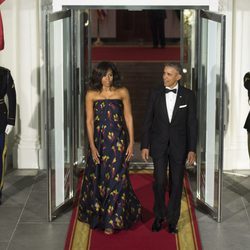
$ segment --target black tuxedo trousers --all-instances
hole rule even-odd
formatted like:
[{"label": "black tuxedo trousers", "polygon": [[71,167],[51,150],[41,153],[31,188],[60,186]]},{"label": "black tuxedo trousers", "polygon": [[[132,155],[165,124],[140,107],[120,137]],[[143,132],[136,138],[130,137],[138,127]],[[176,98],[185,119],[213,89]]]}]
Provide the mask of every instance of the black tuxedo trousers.
[{"label": "black tuxedo trousers", "polygon": [[[181,201],[182,191],[183,187],[184,165],[182,161],[176,161],[170,152],[165,154],[161,157],[153,159],[154,167],[154,181],[153,185],[154,197],[154,212],[156,217],[161,218],[167,218],[168,223],[175,225],[177,225],[178,220],[180,215]],[[166,189],[168,189],[169,194],[169,198],[168,207],[166,207],[166,203],[165,198]],[[167,179],[167,168],[169,174]]]}]

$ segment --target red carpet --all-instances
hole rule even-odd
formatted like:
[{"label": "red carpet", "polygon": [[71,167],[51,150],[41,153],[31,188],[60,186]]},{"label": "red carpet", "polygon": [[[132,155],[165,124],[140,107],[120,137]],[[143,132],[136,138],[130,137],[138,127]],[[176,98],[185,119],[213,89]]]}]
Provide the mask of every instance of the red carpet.
[{"label": "red carpet", "polygon": [[92,50],[92,60],[95,61],[105,61],[103,60],[110,61],[150,61],[148,62],[156,61],[160,61],[158,62],[165,61],[179,61],[180,59],[180,47],[178,46],[168,46],[164,49],[147,47],[129,47],[105,46],[101,46],[99,47],[93,47]]},{"label": "red carpet", "polygon": [[152,209],[153,203],[152,180],[152,174],[131,174],[131,181],[135,191],[143,207],[143,222],[139,222],[133,226],[130,230],[118,232],[113,235],[105,235],[102,231],[94,230],[89,230],[88,226],[84,223],[77,221],[76,213],[77,207],[75,207],[73,212],[65,246],[65,250],[89,250],[108,250],[112,249],[127,250],[155,250],[153,249],[162,250],[174,250],[178,249],[197,250],[201,249],[201,244],[196,220],[194,210],[192,203],[191,194],[187,180],[185,180],[185,187],[183,192],[181,217],[178,224],[179,231],[177,235],[170,234],[164,229],[157,233],[151,233],[151,227],[153,220],[153,214]]},{"label": "red carpet", "polygon": [[73,203],[73,209],[71,217],[70,222],[68,229],[68,231],[65,243],[65,248],[63,249],[68,250],[72,248],[71,244],[73,240],[74,233],[77,221],[78,207],[79,198],[81,190],[82,179],[82,175],[80,175],[80,177],[78,181],[76,193],[76,198],[74,202]]}]

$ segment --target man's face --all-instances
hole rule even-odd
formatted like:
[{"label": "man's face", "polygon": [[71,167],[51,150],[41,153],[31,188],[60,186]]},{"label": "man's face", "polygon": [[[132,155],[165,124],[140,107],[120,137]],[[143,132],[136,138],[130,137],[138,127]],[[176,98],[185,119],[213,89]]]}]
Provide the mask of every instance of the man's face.
[{"label": "man's face", "polygon": [[178,80],[182,79],[181,78],[181,76],[177,70],[173,67],[166,66],[165,68],[164,66],[163,77],[164,85],[165,87],[174,88],[177,84]]}]

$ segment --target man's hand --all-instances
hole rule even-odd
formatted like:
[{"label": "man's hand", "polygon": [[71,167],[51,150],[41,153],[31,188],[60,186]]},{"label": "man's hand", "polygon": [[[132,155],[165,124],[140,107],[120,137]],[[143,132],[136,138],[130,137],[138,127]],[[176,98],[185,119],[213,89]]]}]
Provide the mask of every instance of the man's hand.
[{"label": "man's hand", "polygon": [[146,162],[148,162],[149,156],[149,149],[144,148],[144,149],[141,150],[141,155],[142,159]]},{"label": "man's hand", "polygon": [[196,165],[196,153],[191,151],[188,153],[187,159],[187,163],[189,166]]}]

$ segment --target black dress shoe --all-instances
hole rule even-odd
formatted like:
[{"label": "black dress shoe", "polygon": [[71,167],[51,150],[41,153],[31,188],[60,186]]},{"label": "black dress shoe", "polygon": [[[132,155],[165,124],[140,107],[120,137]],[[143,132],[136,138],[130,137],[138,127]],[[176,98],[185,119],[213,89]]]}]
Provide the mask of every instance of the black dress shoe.
[{"label": "black dress shoe", "polygon": [[168,227],[168,232],[172,234],[177,234],[178,232],[178,230],[175,225],[169,224]]},{"label": "black dress shoe", "polygon": [[155,218],[155,219],[152,225],[152,230],[153,232],[157,232],[161,230],[162,226],[163,219],[161,218]]}]

